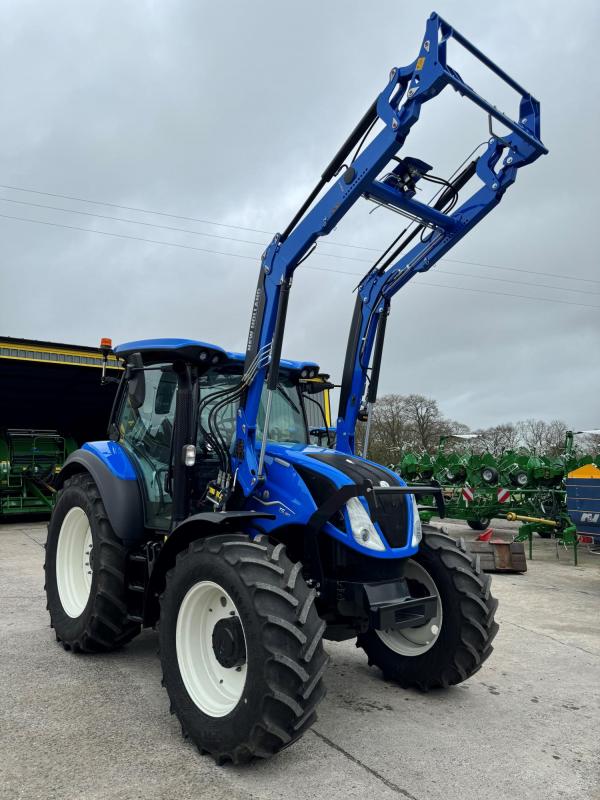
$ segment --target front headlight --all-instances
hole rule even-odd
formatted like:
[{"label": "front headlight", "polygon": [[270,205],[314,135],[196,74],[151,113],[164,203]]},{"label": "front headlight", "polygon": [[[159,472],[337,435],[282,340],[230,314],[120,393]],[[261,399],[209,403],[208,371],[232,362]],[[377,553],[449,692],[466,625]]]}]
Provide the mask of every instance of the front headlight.
[{"label": "front headlight", "polygon": [[378,551],[385,551],[386,547],[374,526],[364,506],[358,497],[353,497],[347,501],[346,505],[352,534],[357,543],[366,548]]},{"label": "front headlight", "polygon": [[413,527],[411,544],[412,548],[418,546],[422,539],[422,525],[415,496],[411,495],[412,499],[413,513]]}]

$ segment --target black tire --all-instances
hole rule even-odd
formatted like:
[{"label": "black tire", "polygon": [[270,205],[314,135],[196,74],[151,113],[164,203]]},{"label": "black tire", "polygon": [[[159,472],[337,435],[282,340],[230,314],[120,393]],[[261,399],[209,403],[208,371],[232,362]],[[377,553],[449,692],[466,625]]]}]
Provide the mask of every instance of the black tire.
[{"label": "black tire", "polygon": [[490,523],[490,519],[484,519],[474,520],[467,520],[467,524],[472,530],[479,531],[483,531],[488,528]]},{"label": "black tire", "polygon": [[[100,652],[113,650],[130,641],[140,630],[139,624],[128,621],[127,616],[125,574],[127,551],[114,532],[108,520],[105,508],[95,483],[88,473],[78,473],[65,481],[64,488],[60,490],[48,527],[45,565],[45,588],[51,625],[55,630],[56,638],[66,650],[77,652]],[[87,604],[79,617],[69,616],[61,601],[57,583],[56,566],[57,549],[63,521],[68,512],[76,507],[82,508],[88,519],[92,536],[93,548],[91,588]]]},{"label": "black tire", "polygon": [[438,687],[446,688],[459,683],[476,673],[492,651],[492,642],[499,628],[494,619],[497,603],[490,593],[490,576],[482,573],[477,560],[468,554],[464,544],[424,526],[423,540],[414,560],[425,569],[436,585],[442,605],[443,619],[438,638],[428,651],[414,656],[400,655],[386,645],[374,629],[358,637],[357,645],[365,650],[370,664],[379,667],[387,679],[397,682],[404,688],[416,688],[423,691]]},{"label": "black tire", "polygon": [[[291,563],[282,544],[272,545],[264,535],[252,541],[245,535],[234,534],[212,537],[195,541],[177,557],[176,565],[169,571],[161,601],[159,636],[163,681],[171,702],[171,712],[177,715],[185,737],[191,739],[202,754],[211,754],[218,764],[230,761],[237,764],[271,756],[301,737],[316,719],[316,707],[326,693],[322,678],[328,662],[322,643],[325,624],[319,617],[315,605],[316,591],[308,588],[301,573],[301,563]],[[246,680],[240,700],[226,716],[217,717],[206,714],[190,697],[182,679],[176,651],[176,628],[180,606],[188,591],[200,581],[212,581],[227,592],[235,604],[244,632],[247,669]]]}]

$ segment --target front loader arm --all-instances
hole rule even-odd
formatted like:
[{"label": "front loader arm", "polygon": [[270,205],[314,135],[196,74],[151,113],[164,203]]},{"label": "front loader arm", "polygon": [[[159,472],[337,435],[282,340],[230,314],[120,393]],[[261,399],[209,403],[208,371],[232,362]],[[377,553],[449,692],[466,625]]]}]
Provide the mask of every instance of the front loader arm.
[{"label": "front loader arm", "polygon": [[[429,236],[412,247],[406,254],[384,269],[373,268],[358,285],[355,309],[349,337],[343,374],[337,425],[337,448],[345,452],[354,453],[354,432],[366,387],[376,331],[382,320],[388,314],[392,297],[415,276],[430,269],[499,203],[505,191],[515,180],[518,168],[523,165],[528,154],[519,155],[515,145],[509,141],[511,137],[501,140],[492,136],[485,152],[478,158],[472,169],[483,185],[443,222],[431,226]],[[377,381],[372,379],[366,404],[371,405],[375,400]],[[378,375],[381,356],[382,342],[373,369]],[[504,151],[507,151],[501,169],[495,170]]]},{"label": "front loader arm", "polygon": [[[242,393],[238,414],[235,443],[232,453],[232,471],[246,496],[253,492],[262,474],[265,440],[259,456],[256,451],[256,428],[262,390],[267,372],[270,393],[276,389],[289,292],[294,272],[311,251],[320,237],[327,236],[360,197],[364,197],[415,219],[431,230],[428,238],[414,246],[404,257],[384,270],[371,270],[360,284],[348,347],[338,419],[338,449],[353,453],[356,418],[365,387],[378,322],[382,314],[387,314],[391,297],[416,273],[427,270],[497,204],[508,186],[515,180],[517,169],[547,152],[539,138],[539,103],[435,13],[430,16],[418,57],[408,66],[391,70],[389,81],[323,173],[319,182],[283,233],[276,235],[263,254],[249,331]],[[414,200],[414,191],[377,178],[391,164],[398,171],[396,156],[420,115],[422,106],[450,85],[512,131],[506,138],[492,137],[485,154],[478,160],[475,171],[484,185],[452,214]],[[446,43],[452,37],[521,95],[518,121],[514,121],[477,95],[446,62]],[[350,160],[353,149],[360,147],[377,121],[384,125],[359,155]],[[497,166],[503,152],[506,158],[498,171]]]}]

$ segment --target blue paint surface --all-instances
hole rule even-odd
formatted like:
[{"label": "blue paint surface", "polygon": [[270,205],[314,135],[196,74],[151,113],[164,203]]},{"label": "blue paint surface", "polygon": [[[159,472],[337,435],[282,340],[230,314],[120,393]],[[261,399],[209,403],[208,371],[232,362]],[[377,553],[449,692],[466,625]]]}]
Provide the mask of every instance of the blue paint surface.
[{"label": "blue paint surface", "polygon": [[118,478],[124,480],[137,480],[137,476],[133,467],[127,455],[122,446],[115,442],[110,441],[102,441],[88,442],[83,445],[82,449],[91,453],[95,456]]}]

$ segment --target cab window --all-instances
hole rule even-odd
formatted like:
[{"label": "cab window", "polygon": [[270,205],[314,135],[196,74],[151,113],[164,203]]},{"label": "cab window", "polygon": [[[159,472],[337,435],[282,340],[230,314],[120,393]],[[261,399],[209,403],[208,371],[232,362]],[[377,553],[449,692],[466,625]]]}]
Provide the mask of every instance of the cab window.
[{"label": "cab window", "polygon": [[[306,421],[302,401],[297,388],[288,378],[282,377],[273,396],[267,438],[272,441],[290,444],[308,444]],[[257,424],[257,443],[262,439],[263,434],[268,391],[265,384],[262,394]]]},{"label": "cab window", "polygon": [[170,524],[172,499],[167,489],[166,479],[169,473],[172,436],[176,402],[177,378],[170,365],[144,370],[145,388],[144,400],[139,408],[134,407],[128,394],[124,396],[119,421],[120,441],[135,461],[142,476],[142,483],[145,493],[146,522],[148,526],[167,530]]}]

